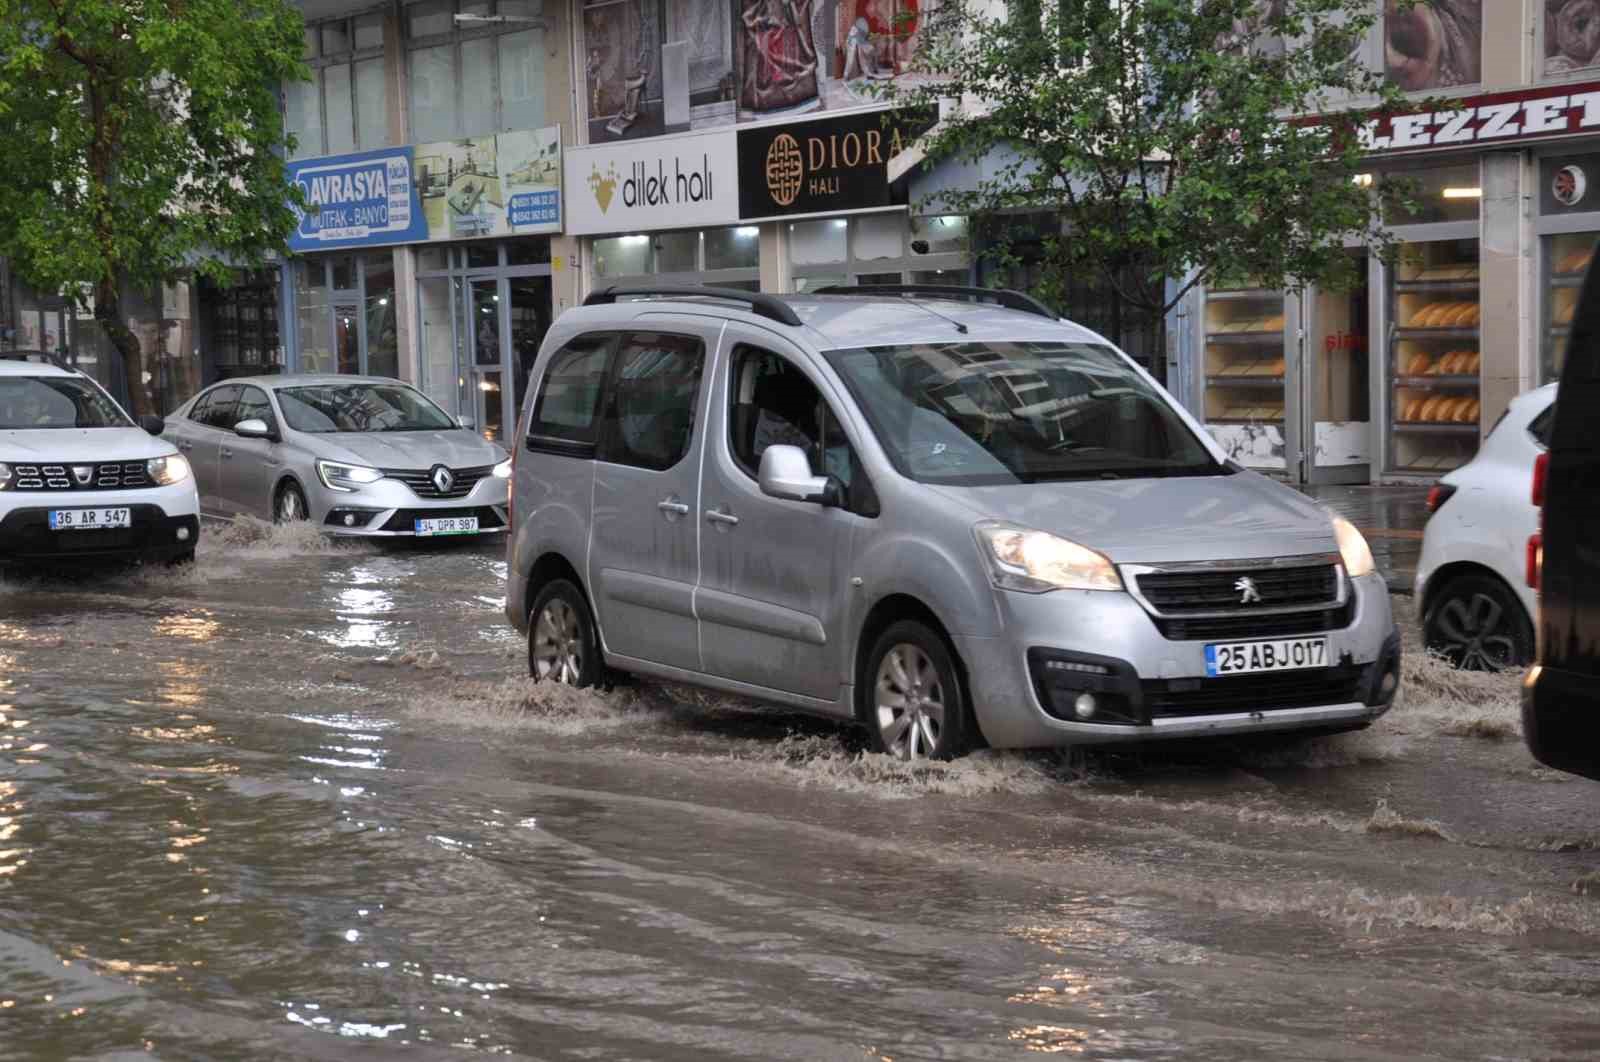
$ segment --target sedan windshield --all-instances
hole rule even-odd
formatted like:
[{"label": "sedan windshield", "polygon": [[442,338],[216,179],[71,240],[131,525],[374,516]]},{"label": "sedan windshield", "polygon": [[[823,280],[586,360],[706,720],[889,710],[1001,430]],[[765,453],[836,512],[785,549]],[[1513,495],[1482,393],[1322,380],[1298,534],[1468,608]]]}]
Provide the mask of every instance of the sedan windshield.
[{"label": "sedan windshield", "polygon": [[418,391],[398,384],[349,383],[280,388],[276,391],[286,423],[296,431],[308,433],[352,433],[449,430],[458,427],[450,417]]},{"label": "sedan windshield", "polygon": [[851,389],[899,472],[925,483],[974,486],[1043,482],[1072,479],[1215,475],[1225,472],[1163,397],[1114,350],[1098,343],[955,342],[938,344],[885,345],[831,351],[827,356]]},{"label": "sedan windshield", "polygon": [[98,388],[86,380],[70,377],[54,377],[2,376],[0,380],[0,430],[22,430],[127,427],[132,423],[120,408]]}]

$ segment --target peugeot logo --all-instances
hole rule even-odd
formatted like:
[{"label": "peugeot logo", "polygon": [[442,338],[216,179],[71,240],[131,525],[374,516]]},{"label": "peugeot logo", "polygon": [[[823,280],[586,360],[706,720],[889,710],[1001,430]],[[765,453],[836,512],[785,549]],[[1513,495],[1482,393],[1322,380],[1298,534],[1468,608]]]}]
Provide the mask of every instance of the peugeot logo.
[{"label": "peugeot logo", "polygon": [[1240,605],[1261,603],[1262,599],[1255,582],[1252,578],[1246,576],[1236,580],[1233,589],[1241,593]]},{"label": "peugeot logo", "polygon": [[441,465],[434,467],[429,478],[440,494],[448,493],[454,484],[454,477],[451,471],[445,467]]},{"label": "peugeot logo", "polygon": [[93,465],[77,465],[72,467],[73,476],[79,486],[87,486],[91,484],[93,480],[95,470]]}]

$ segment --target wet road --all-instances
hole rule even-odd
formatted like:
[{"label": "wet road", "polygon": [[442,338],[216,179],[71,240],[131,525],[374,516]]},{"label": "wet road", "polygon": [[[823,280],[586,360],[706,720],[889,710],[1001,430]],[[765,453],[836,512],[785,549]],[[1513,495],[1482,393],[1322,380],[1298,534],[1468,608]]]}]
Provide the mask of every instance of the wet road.
[{"label": "wet road", "polygon": [[1537,768],[1516,738],[1515,679],[1460,681],[1430,666],[1411,667],[1402,705],[1370,732],[1310,743],[1187,747],[1135,755],[980,754],[958,764],[916,768],[860,755],[857,737],[832,725],[682,690],[643,685],[603,697],[529,687],[520,644],[499,617],[503,563],[495,546],[423,551],[330,547],[303,533],[209,535],[193,569],[72,582],[12,576],[0,585],[0,1058],[458,1058],[465,1049],[537,1058],[993,1059],[1049,1051],[1103,1059],[1593,1058],[1600,1054],[1600,788]]}]

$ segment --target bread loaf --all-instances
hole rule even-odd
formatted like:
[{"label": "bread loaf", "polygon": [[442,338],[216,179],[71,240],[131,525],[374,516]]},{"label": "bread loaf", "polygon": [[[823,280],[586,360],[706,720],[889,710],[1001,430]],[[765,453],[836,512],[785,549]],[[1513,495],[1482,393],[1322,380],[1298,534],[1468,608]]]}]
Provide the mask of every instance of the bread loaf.
[{"label": "bread loaf", "polygon": [[1436,396],[1425,399],[1416,419],[1420,421],[1432,421],[1436,419],[1440,407],[1445,400],[1443,397]]},{"label": "bread loaf", "polygon": [[1481,361],[1481,354],[1475,352],[1470,355],[1469,365],[1466,371],[1471,374],[1475,374],[1479,373]]},{"label": "bread loaf", "polygon": [[1459,401],[1455,414],[1454,420],[1459,423],[1468,423],[1475,419],[1473,407],[1476,400],[1469,398],[1464,398]]},{"label": "bread loaf", "polygon": [[1405,421],[1415,421],[1419,419],[1420,411],[1425,399],[1417,398],[1406,399],[1401,407],[1400,420]]},{"label": "bread loaf", "polygon": [[1405,375],[1422,375],[1427,373],[1431,367],[1432,361],[1426,354],[1418,353],[1412,355],[1406,365]]}]

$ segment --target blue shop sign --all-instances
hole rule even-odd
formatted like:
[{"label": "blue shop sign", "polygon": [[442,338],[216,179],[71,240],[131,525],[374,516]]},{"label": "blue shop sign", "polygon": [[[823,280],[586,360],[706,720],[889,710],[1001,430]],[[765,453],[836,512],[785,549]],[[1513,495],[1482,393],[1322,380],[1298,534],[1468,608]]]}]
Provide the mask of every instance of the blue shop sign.
[{"label": "blue shop sign", "polygon": [[299,187],[308,205],[289,241],[291,249],[301,252],[418,242],[429,238],[413,173],[413,150],[408,146],[290,162],[287,167],[290,181]]}]

